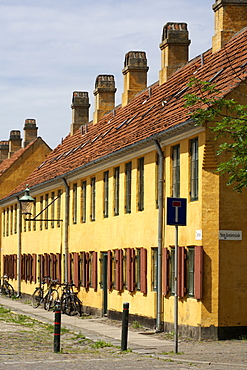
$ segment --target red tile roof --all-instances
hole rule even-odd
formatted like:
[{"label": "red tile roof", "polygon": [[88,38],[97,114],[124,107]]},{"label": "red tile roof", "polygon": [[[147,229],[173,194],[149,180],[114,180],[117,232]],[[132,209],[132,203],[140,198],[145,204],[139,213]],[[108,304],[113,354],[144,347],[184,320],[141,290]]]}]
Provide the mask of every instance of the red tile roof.
[{"label": "red tile roof", "polygon": [[233,37],[220,51],[214,54],[209,50],[204,53],[204,64],[202,65],[200,56],[193,59],[171,76],[168,81],[160,86],[157,82],[133,98],[126,107],[119,106],[112,112],[103,117],[100,122],[95,125],[89,124],[87,132],[83,134],[82,127],[72,136],[68,135],[50,154],[42,164],[31,174],[27,180],[11,193],[15,194],[24,189],[27,182],[31,187],[56,178],[84,165],[132,145],[186,121],[190,118],[189,109],[184,107],[184,93],[192,92],[191,88],[184,91],[190,78],[194,76],[202,80],[209,80],[213,78],[213,82],[220,91],[225,95],[241,83],[247,76],[247,29],[244,29]]}]

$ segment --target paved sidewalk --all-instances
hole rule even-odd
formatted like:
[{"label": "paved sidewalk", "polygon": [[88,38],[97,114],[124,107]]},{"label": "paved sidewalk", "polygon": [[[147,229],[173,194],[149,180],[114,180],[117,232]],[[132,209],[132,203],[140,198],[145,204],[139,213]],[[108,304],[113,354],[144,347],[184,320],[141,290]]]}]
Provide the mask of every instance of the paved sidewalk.
[{"label": "paved sidewalk", "polygon": [[[200,342],[189,340],[179,339],[179,354],[173,354],[174,344],[173,340],[158,339],[153,335],[151,331],[147,333],[143,332],[137,332],[128,330],[128,348],[137,353],[144,355],[148,355],[157,357],[166,361],[170,361],[179,364],[184,364],[184,369],[190,368],[192,364],[198,369],[213,369],[218,370],[247,368],[247,340],[217,341],[208,341]],[[75,332],[80,332],[86,337],[94,341],[103,340],[117,346],[121,346],[121,326],[119,327],[110,325],[101,318],[94,318],[88,319],[75,316],[73,318],[62,314],[62,326],[67,328]],[[53,323],[54,319],[54,313],[50,311],[46,311],[42,308],[35,309],[29,304],[25,304],[25,301],[8,299],[0,296],[0,304],[19,314],[24,314],[43,322]]]}]

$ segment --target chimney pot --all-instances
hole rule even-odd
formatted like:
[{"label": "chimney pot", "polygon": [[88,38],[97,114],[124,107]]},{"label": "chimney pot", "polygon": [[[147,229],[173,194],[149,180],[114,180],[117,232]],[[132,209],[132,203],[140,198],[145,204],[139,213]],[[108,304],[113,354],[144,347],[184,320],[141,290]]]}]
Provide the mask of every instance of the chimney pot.
[{"label": "chimney pot", "polygon": [[107,113],[115,108],[115,92],[116,92],[114,76],[112,75],[98,75],[96,79],[95,86],[94,94],[95,98],[95,108],[93,120],[93,124],[94,124],[98,123],[101,118]]},{"label": "chimney pot", "polygon": [[34,119],[27,119],[25,120],[24,129],[24,147],[26,147],[30,142],[34,141],[37,137],[37,132],[38,128],[36,126],[36,120]]},{"label": "chimney pot", "polygon": [[9,150],[8,157],[11,157],[13,153],[14,153],[21,148],[21,144],[22,140],[21,138],[20,131],[18,130],[12,130],[11,132],[10,130],[9,146]]},{"label": "chimney pot", "polygon": [[87,125],[89,121],[89,108],[90,108],[88,92],[76,91],[73,94],[71,107],[72,109],[72,123],[70,127],[70,134],[72,135],[83,125]]},{"label": "chimney pot", "polygon": [[215,14],[214,21],[214,26],[215,30],[214,35],[212,39],[212,53],[214,53],[221,49],[230,38],[236,33],[242,29],[247,26],[247,0],[216,0],[212,7]]},{"label": "chimney pot", "polygon": [[160,84],[166,82],[171,75],[179,68],[188,62],[188,48],[190,44],[190,41],[188,37],[187,23],[181,23],[169,22],[164,26],[162,36],[162,40],[160,44],[161,54],[161,67],[159,79]]},{"label": "chimney pot", "polygon": [[147,62],[146,53],[142,51],[130,51],[125,55],[124,68],[122,72],[124,76],[124,91],[122,95],[122,106],[126,106],[129,102],[135,95],[143,90],[147,87],[147,73],[149,69]]}]

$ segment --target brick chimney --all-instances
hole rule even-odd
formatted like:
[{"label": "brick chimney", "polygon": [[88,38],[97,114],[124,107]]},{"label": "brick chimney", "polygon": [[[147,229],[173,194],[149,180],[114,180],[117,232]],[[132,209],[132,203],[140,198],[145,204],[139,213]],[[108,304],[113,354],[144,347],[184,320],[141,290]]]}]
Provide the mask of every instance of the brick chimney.
[{"label": "brick chimney", "polygon": [[70,134],[72,135],[83,125],[84,125],[88,124],[89,120],[89,106],[90,108],[88,92],[75,91],[73,93],[71,109],[72,107],[72,123],[70,126]]},{"label": "brick chimney", "polygon": [[21,148],[21,144],[22,140],[20,135],[20,131],[18,130],[13,130],[10,132],[9,145],[9,150],[8,157],[10,158],[12,155],[13,154]]},{"label": "brick chimney", "polygon": [[25,122],[24,129],[23,127],[24,133],[24,147],[26,147],[30,142],[34,141],[37,137],[37,132],[38,128],[36,126],[36,120],[34,119],[26,119]]},{"label": "brick chimney", "polygon": [[142,51],[130,51],[125,55],[124,68],[122,72],[124,76],[124,91],[122,95],[122,106],[126,106],[129,102],[135,95],[143,90],[147,87],[147,74],[149,67],[147,66],[147,62],[146,53]]},{"label": "brick chimney", "polygon": [[0,144],[0,163],[4,160],[8,158],[9,146],[9,142],[7,141],[1,141]]},{"label": "brick chimney", "polygon": [[112,75],[100,75],[96,78],[94,94],[95,96],[95,109],[93,117],[93,124],[95,124],[108,112],[114,109],[115,107],[115,92],[116,92],[114,76]]},{"label": "brick chimney", "polygon": [[247,26],[247,0],[216,0],[212,7],[215,13],[214,24],[215,31],[214,35],[212,39],[212,53],[214,53],[221,49],[225,44],[234,34],[242,29]]},{"label": "brick chimney", "polygon": [[161,50],[161,69],[159,75],[159,81],[160,85],[167,81],[170,76],[179,68],[188,62],[188,48],[190,44],[188,37],[187,23],[168,23],[163,27],[162,41],[159,46]]}]

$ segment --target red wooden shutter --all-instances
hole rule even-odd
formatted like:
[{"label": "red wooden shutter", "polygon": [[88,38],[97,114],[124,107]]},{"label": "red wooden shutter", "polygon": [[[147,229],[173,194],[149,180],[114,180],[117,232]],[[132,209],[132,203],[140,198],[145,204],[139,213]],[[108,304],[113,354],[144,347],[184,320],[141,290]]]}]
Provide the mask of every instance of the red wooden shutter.
[{"label": "red wooden shutter", "polygon": [[86,289],[89,289],[89,254],[87,251],[85,254],[86,269],[85,267],[85,285]]},{"label": "red wooden shutter", "polygon": [[127,273],[126,275],[127,290],[130,291],[131,279],[131,249],[129,248],[127,249],[126,250],[126,257]]},{"label": "red wooden shutter", "polygon": [[50,277],[50,257],[48,253],[45,253],[44,256],[44,276],[46,277]]},{"label": "red wooden shutter", "polygon": [[14,272],[13,270],[14,274],[14,279],[17,279],[17,256],[18,255],[14,254]]},{"label": "red wooden shutter", "polygon": [[134,248],[132,248],[130,249],[131,257],[131,270],[130,277],[131,275],[130,280],[130,290],[132,293],[135,289],[135,252]]},{"label": "red wooden shutter", "polygon": [[112,254],[111,250],[108,250],[108,255],[107,262],[108,266],[107,277],[107,282],[108,290],[111,290],[112,288]]},{"label": "red wooden shutter", "polygon": [[74,252],[73,255],[74,255],[73,260],[73,278],[74,276],[73,282],[78,289],[79,287],[79,256],[77,252]]},{"label": "red wooden shutter", "polygon": [[81,278],[82,282],[81,282],[83,287],[86,287],[86,257],[85,252],[81,252]]},{"label": "red wooden shutter", "polygon": [[32,254],[32,279],[34,282],[35,284],[37,280],[37,256],[36,254]]},{"label": "red wooden shutter", "polygon": [[121,248],[119,251],[119,291],[122,291],[123,289],[123,251]]},{"label": "red wooden shutter", "polygon": [[119,253],[120,255],[120,250],[117,249],[115,252],[115,256],[116,270],[116,280],[115,282],[116,290],[120,291],[121,290],[120,287],[120,260]]},{"label": "red wooden shutter", "polygon": [[141,248],[140,253],[140,259],[141,277],[141,281],[140,290],[143,294],[147,294],[147,251],[145,248]]},{"label": "red wooden shutter", "polygon": [[163,274],[163,294],[166,296],[169,292],[169,252],[167,248],[163,248],[162,258]]},{"label": "red wooden shutter", "polygon": [[97,252],[95,251],[93,252],[92,269],[92,287],[96,292],[97,288]]},{"label": "red wooden shutter", "polygon": [[178,296],[180,297],[184,297],[186,292],[186,273],[185,264],[186,256],[185,247],[179,247],[178,250]]},{"label": "red wooden shutter", "polygon": [[61,255],[62,254],[58,253],[56,255],[56,262],[57,260],[56,267],[56,276],[59,281],[60,284],[62,282],[61,275]]},{"label": "red wooden shutter", "polygon": [[71,260],[72,258],[71,253],[68,253],[68,273],[67,271],[68,275],[68,283],[70,284],[72,283],[71,270]]},{"label": "red wooden shutter", "polygon": [[203,271],[203,247],[201,246],[195,246],[194,249],[194,293],[194,297],[197,299],[202,299],[202,291]]}]

